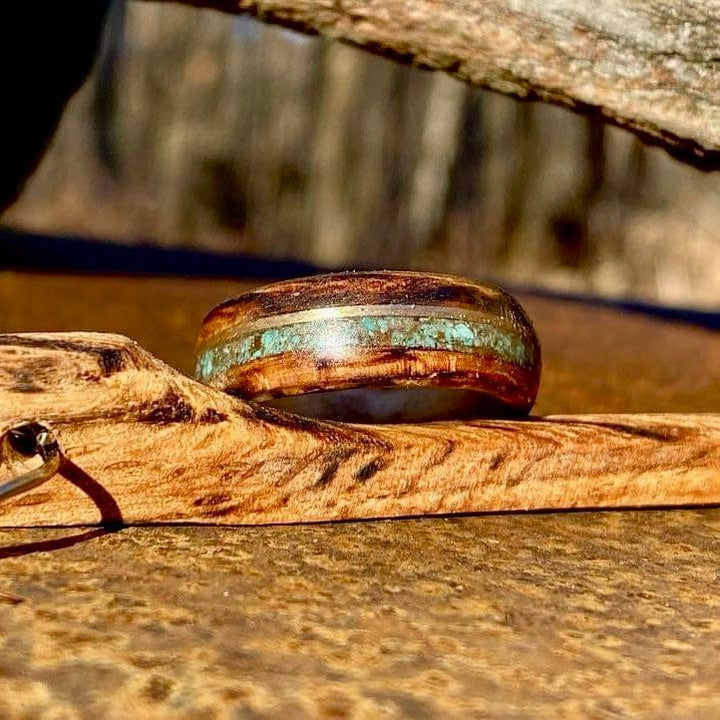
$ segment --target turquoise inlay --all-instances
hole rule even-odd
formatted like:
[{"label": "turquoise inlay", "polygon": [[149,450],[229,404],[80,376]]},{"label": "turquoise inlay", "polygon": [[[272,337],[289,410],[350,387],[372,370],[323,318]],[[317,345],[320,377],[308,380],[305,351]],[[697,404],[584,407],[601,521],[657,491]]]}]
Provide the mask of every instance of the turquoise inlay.
[{"label": "turquoise inlay", "polygon": [[225,372],[234,365],[240,365],[259,359],[292,351],[318,354],[344,348],[371,347],[397,347],[411,349],[437,349],[471,353],[483,349],[489,349],[505,359],[523,365],[530,364],[534,359],[534,348],[526,345],[515,332],[496,327],[491,322],[473,321],[436,317],[386,316],[364,316],[303,322],[255,332],[225,342],[202,352],[197,359],[196,376],[202,381],[208,381],[214,376]]}]

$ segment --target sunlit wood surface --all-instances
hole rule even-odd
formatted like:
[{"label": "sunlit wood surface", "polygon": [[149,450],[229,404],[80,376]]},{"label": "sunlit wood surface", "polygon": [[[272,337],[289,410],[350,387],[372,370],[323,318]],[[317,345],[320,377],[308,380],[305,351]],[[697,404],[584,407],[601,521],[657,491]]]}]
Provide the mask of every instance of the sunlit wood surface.
[{"label": "sunlit wood surface", "polygon": [[[136,528],[103,535],[97,531],[9,530],[0,532],[0,639],[0,717],[126,718],[480,717],[527,718],[642,716],[677,718],[712,717],[720,710],[716,692],[720,619],[716,588],[719,511],[564,513],[243,529],[183,528]],[[537,413],[674,411],[717,411],[720,394],[720,336],[703,330],[571,303],[523,298],[543,343],[545,366]],[[244,286],[229,282],[0,275],[1,331],[92,329],[126,333],[181,370],[190,371],[195,330],[208,307]]]}]

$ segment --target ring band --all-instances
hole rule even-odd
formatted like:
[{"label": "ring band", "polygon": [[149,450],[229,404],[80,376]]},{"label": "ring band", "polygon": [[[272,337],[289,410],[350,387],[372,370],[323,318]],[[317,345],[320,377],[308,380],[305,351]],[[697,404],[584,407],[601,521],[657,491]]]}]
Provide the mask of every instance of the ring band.
[{"label": "ring band", "polygon": [[200,381],[248,399],[260,401],[323,392],[362,388],[412,387],[467,390],[509,413],[528,413],[537,395],[540,373],[540,348],[532,324],[517,301],[499,288],[448,276],[414,272],[383,271],[338,273],[276,283],[233,298],[214,308],[202,323],[196,354],[196,377]]}]

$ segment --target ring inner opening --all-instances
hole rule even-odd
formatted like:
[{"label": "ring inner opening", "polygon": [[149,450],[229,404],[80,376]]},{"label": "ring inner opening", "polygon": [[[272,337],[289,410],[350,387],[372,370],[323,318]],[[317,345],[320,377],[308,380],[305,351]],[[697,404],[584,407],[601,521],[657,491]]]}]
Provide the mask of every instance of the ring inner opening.
[{"label": "ring inner opening", "polygon": [[409,388],[405,387],[359,388],[327,391],[273,399],[262,404],[316,419],[361,423],[406,423],[477,418],[519,416],[518,411],[479,391],[428,387]]}]

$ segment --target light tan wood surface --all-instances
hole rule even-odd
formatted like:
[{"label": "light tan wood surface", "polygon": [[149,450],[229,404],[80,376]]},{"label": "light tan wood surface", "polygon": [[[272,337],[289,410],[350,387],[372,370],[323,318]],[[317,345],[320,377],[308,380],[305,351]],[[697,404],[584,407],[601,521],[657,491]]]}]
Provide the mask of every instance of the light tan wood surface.
[{"label": "light tan wood surface", "polygon": [[314,421],[247,403],[185,377],[122,336],[97,333],[0,334],[0,434],[24,422],[45,422],[55,433],[67,463],[53,480],[0,505],[0,525],[11,526],[92,524],[102,521],[129,524],[150,523],[267,524],[528,510],[660,506],[720,503],[720,414],[640,414],[574,415],[514,420],[487,419],[387,425],[356,425]]},{"label": "light tan wood surface", "polygon": [[[510,718],[711,717],[719,711],[717,691],[720,616],[716,594],[719,511],[708,509],[629,512],[522,514],[460,518],[246,528],[130,528],[107,535],[96,529],[10,529],[2,531],[0,717],[120,718],[487,717]],[[709,331],[582,305],[527,297],[523,299],[543,342],[545,367],[537,409],[539,413],[704,412],[717,410],[720,397],[720,336]],[[208,307],[238,290],[236,283],[38,276],[5,274],[0,275],[3,332],[97,330],[129,334],[158,356],[187,372],[197,327]]]},{"label": "light tan wood surface", "polygon": [[0,523],[7,526],[92,524],[97,522],[152,523],[265,524],[526,510],[693,505],[720,503],[720,414],[583,414],[516,420],[481,420],[370,426],[317,422],[247,403],[195,382],[154,357],[134,341],[114,334],[86,333],[0,334],[0,432],[24,422],[45,421],[53,428],[67,461],[59,478],[0,505]]}]

